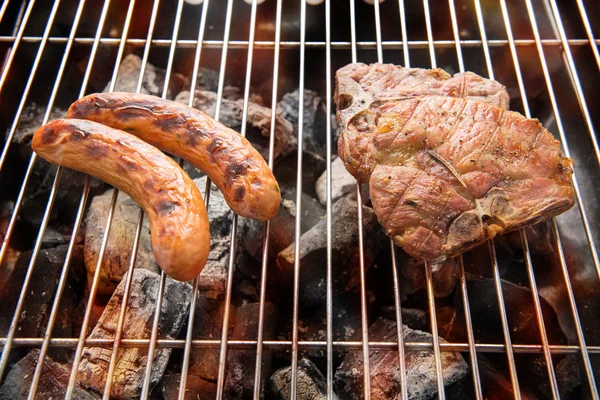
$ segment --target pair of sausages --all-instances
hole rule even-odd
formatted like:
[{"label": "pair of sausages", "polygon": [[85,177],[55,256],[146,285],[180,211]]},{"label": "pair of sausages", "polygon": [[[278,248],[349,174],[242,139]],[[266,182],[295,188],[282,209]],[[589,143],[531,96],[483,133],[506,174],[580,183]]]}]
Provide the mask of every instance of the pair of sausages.
[{"label": "pair of sausages", "polygon": [[170,158],[158,149],[180,157],[206,173],[223,193],[225,199],[233,211],[244,217],[265,221],[276,215],[280,202],[279,186],[266,162],[245,138],[198,110],[170,101],[147,95],[124,93],[91,94],[71,104],[66,119],[55,120],[37,129],[32,141],[32,148],[41,157],[52,163],[83,172],[103,180],[129,195],[142,207],[150,222],[152,247],[157,263],[172,278],[182,281],[191,280],[200,273],[207,259],[210,248],[210,236],[208,217],[200,192],[186,173]]}]

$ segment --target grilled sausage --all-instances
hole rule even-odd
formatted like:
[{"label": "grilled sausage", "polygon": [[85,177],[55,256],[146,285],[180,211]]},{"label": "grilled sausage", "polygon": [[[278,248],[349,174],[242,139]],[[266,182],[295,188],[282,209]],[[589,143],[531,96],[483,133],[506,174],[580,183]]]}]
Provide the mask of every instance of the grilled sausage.
[{"label": "grilled sausage", "polygon": [[166,274],[177,280],[186,281],[194,278],[200,273],[207,259],[210,239],[208,216],[200,192],[188,175],[174,161],[159,150],[130,134],[91,121],[74,119],[63,119],[50,122],[37,130],[32,139],[32,148],[41,157],[52,163],[83,172],[101,179],[128,194],[142,207],[150,222],[152,248],[157,262]]},{"label": "grilled sausage", "polygon": [[102,93],[89,95],[80,99],[71,105],[67,114],[69,118],[80,118],[96,121],[118,129],[122,129],[171,154],[181,157],[207,174],[223,193],[226,201],[233,211],[242,216],[263,221],[270,219],[276,215],[280,202],[280,194],[279,187],[270,169],[258,151],[242,136],[200,111],[175,102],[147,95],[124,93]]}]

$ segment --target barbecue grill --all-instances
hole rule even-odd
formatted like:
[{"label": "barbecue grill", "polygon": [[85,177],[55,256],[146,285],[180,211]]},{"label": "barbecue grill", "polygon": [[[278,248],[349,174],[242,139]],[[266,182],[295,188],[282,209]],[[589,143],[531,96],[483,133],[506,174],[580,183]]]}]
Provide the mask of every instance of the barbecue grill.
[{"label": "barbecue grill", "polygon": [[[1,338],[0,377],[5,379],[16,360],[10,357],[19,349],[40,348],[38,360],[42,361],[52,349],[67,348],[69,376],[67,396],[73,396],[84,346],[112,349],[103,397],[109,399],[118,348],[139,347],[152,356],[160,348],[173,348],[170,368],[179,371],[179,399],[185,396],[193,348],[218,349],[218,368],[214,372],[217,398],[227,397],[228,353],[243,350],[254,355],[252,398],[271,396],[265,388],[276,367],[264,361],[272,356],[291,367],[290,398],[302,398],[297,382],[300,358],[320,351],[327,399],[335,398],[334,375],[345,353],[362,354],[362,398],[371,399],[373,366],[368,357],[377,352],[392,352],[398,357],[402,399],[408,397],[406,358],[411,351],[433,354],[432,376],[439,399],[456,397],[456,391],[445,386],[442,354],[459,351],[470,366],[460,398],[484,398],[491,381],[479,356],[491,356],[508,384],[505,391],[516,398],[527,397],[528,379],[520,365],[535,356],[541,363],[545,397],[599,398],[596,379],[600,371],[600,331],[598,327],[600,284],[598,183],[600,150],[597,140],[599,52],[600,6],[592,1],[524,0],[385,1],[368,4],[359,0],[325,1],[318,5],[278,0],[188,2],[181,0],[4,0],[0,9],[0,48],[5,57],[0,77],[1,127],[6,134],[0,160],[0,201],[11,206],[2,215],[1,262],[7,263],[12,249],[32,250],[14,305],[1,311],[9,323]],[[125,307],[121,307],[114,338],[88,339],[99,281],[98,272],[90,278],[80,329],[73,336],[61,337],[54,332],[60,305],[66,291],[71,259],[81,233],[95,180],[87,178],[78,190],[77,209],[66,213],[71,227],[65,235],[67,246],[42,335],[33,338],[19,334],[19,322],[35,276],[36,259],[44,248],[54,209],[61,206],[56,196],[65,184],[61,167],[47,185],[47,195],[36,200],[37,223],[22,223],[33,208],[23,206],[42,161],[32,155],[22,164],[17,163],[19,148],[15,141],[24,111],[31,102],[45,107],[44,123],[51,118],[52,107],[64,107],[85,93],[115,88],[121,62],[129,52],[141,57],[141,77],[151,64],[166,71],[157,95],[167,97],[180,90],[190,90],[188,104],[192,106],[201,68],[217,71],[215,119],[220,119],[227,86],[239,86],[242,109],[241,135],[247,135],[248,102],[259,93],[275,120],[277,103],[283,94],[298,88],[297,149],[304,149],[305,90],[310,89],[322,96],[327,116],[333,115],[334,71],[350,62],[387,62],[413,67],[440,67],[449,72],[471,71],[502,82],[510,90],[511,109],[539,119],[561,142],[564,153],[575,160],[576,207],[547,224],[551,253],[537,258],[530,249],[541,239],[524,230],[516,233],[519,264],[505,266],[505,248],[496,240],[459,258],[454,296],[464,323],[464,340],[447,340],[441,333],[446,322],[443,303],[435,294],[435,266],[425,262],[423,297],[430,342],[404,340],[402,329],[404,300],[400,267],[404,255],[387,242],[376,262],[377,273],[389,280],[392,310],[386,315],[397,324],[396,340],[380,341],[370,339],[369,328],[377,312],[371,312],[378,283],[370,282],[372,269],[364,260],[363,207],[357,207],[358,228],[359,316],[352,339],[335,338],[335,312],[350,306],[334,295],[332,240],[332,159],[336,153],[335,120],[326,117],[323,136],[327,197],[324,216],[328,247],[317,262],[326,273],[326,299],[319,307],[325,318],[323,340],[305,340],[302,325],[309,315],[300,303],[301,240],[296,240],[292,286],[269,287],[268,281],[277,267],[269,258],[269,222],[263,225],[261,260],[256,270],[257,331],[253,339],[231,339],[233,291],[241,238],[237,216],[230,218],[226,281],[219,338],[203,339],[195,326],[199,286],[196,278],[186,327],[176,339],[164,339],[159,332],[160,312],[155,312],[149,337],[123,337]],[[288,165],[295,173],[295,238],[302,237],[303,198],[312,161],[298,150]],[[289,297],[289,310],[279,310],[280,335],[270,340],[264,337],[266,298]],[[470,297],[468,281],[473,274],[489,277],[492,305],[481,311],[483,299]],[[502,341],[482,340],[475,309],[499,319]],[[510,325],[520,313],[528,313],[537,329],[526,341],[514,339],[520,326]],[[507,307],[513,293],[506,286],[516,284],[527,289],[530,311]],[[106,250],[117,200],[114,190],[106,220],[99,259]],[[36,393],[46,365],[40,361],[29,380],[30,399]],[[275,123],[271,123],[266,155],[271,168],[277,167],[274,157]],[[141,232],[142,215],[140,211],[128,270],[133,271]],[[141,398],[153,396],[150,379],[153,357],[148,358]],[[158,286],[157,311],[161,309],[167,279],[163,273]],[[575,390],[565,391],[564,374],[579,375]],[[561,357],[570,356],[576,367],[567,373],[558,367]],[[568,340],[556,344],[547,331],[562,329]],[[546,300],[556,309],[555,326],[548,326]],[[207,206],[211,201],[210,180],[203,193]],[[357,204],[363,204],[365,193],[356,187]],[[132,280],[126,279],[125,306]],[[6,271],[0,273],[0,281],[9,279]],[[136,90],[141,92],[144,82],[140,78]]]}]

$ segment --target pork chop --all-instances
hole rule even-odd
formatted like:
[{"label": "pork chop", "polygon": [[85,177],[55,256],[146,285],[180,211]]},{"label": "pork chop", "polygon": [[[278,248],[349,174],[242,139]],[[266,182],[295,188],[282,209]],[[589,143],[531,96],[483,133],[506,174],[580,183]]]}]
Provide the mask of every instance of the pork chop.
[{"label": "pork chop", "polygon": [[431,260],[455,256],[497,235],[548,219],[569,209],[574,203],[574,194],[571,182],[572,161],[561,154],[559,142],[537,121],[480,101],[437,96],[387,102],[379,107],[368,125],[371,132],[370,163],[374,168],[369,181],[372,203],[378,219],[394,242],[414,257]]},{"label": "pork chop", "polygon": [[378,107],[382,104],[394,100],[434,95],[473,99],[483,101],[504,109],[508,109],[509,97],[505,87],[496,81],[483,78],[471,72],[460,73],[452,76],[440,69],[405,68],[391,64],[375,64],[367,65],[360,63],[354,63],[339,69],[336,74],[336,84],[335,99],[337,106],[337,117],[340,124],[340,139],[338,145],[338,152],[349,172],[361,182],[366,183],[374,166],[370,164],[367,155],[370,151],[370,137],[374,134],[367,129],[372,125]]}]

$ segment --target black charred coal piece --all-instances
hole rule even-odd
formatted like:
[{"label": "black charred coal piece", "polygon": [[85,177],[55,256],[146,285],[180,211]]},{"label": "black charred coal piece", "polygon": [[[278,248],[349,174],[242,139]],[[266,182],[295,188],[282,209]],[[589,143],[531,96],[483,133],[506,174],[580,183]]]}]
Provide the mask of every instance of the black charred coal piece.
[{"label": "black charred coal piece", "polygon": [[[397,351],[392,351],[383,350],[379,351],[371,350],[369,358],[371,377],[371,399],[382,399],[399,398],[401,394],[400,364]],[[407,376],[407,389],[409,398],[430,398],[437,392],[436,376],[433,351],[405,351],[405,361]],[[336,392],[341,399],[348,399],[357,400],[362,398],[363,372],[363,356],[361,351],[350,351],[335,374],[335,382]],[[463,379],[467,375],[469,368],[462,356],[458,353],[448,352],[441,352],[444,385],[448,386]],[[380,318],[369,328],[369,341],[397,341],[397,331],[395,322]],[[405,342],[418,342],[431,343],[432,337],[429,333],[412,330],[404,325],[403,330],[403,337]]]},{"label": "black charred coal piece", "polygon": [[[346,292],[355,292],[359,289],[360,265],[360,258],[358,238],[358,221],[357,214],[358,206],[355,200],[343,198],[333,205],[332,214],[332,254],[333,258],[332,267],[334,296]],[[327,245],[326,220],[322,219],[319,223],[300,237],[300,272],[302,279],[300,279],[300,304],[309,307],[324,303],[326,296],[326,266],[324,262],[326,258]],[[378,224],[375,214],[371,208],[362,206],[363,228],[364,264],[368,270],[385,239],[385,234]],[[294,243],[277,255],[277,263],[283,275],[289,279],[293,278],[295,245]]]},{"label": "black charred coal piece", "polygon": [[[24,400],[28,398],[35,369],[38,363],[40,352],[37,348],[29,352],[25,357],[15,364],[6,377],[3,384],[0,388],[0,400]],[[37,388],[35,399],[55,399],[64,398],[65,396],[71,370],[68,366],[54,361],[48,357],[45,357],[42,372]],[[73,395],[73,399],[88,400],[98,400],[102,397],[97,394],[86,390],[76,383]]]},{"label": "black charred coal piece", "polygon": [[[304,358],[298,361],[297,370],[297,390],[296,394],[298,399],[322,400],[327,399],[327,386],[326,381],[323,375],[313,362],[306,358]],[[271,398],[275,400],[287,400],[291,399],[291,365],[277,370],[271,376],[269,383],[269,390]],[[334,392],[333,399],[339,399]]]},{"label": "black charred coal piece", "polygon": [[[230,349],[228,353],[227,362],[227,374],[225,382],[225,390],[229,397],[233,399],[253,397],[256,356],[256,349]],[[258,330],[259,303],[250,303],[239,306],[233,322],[234,327],[231,339],[236,340],[257,340]],[[264,323],[263,340],[273,340],[275,337],[275,327],[277,320],[277,309],[273,303],[266,302],[264,305]],[[261,383],[264,384],[268,378],[271,367],[272,350],[264,349],[262,358],[261,379]]]},{"label": "black charred coal piece", "polygon": [[[145,269],[134,269],[127,310],[123,327],[123,338],[149,338],[151,333],[161,276]],[[140,395],[148,357],[146,348],[135,348],[119,348],[111,393],[115,397],[136,397]],[[190,285],[167,278],[164,290],[160,320],[158,328],[159,338],[172,339],[176,338],[187,317],[192,290]],[[112,352],[112,348],[84,347],[78,373],[78,377],[84,387],[103,392]],[[114,339],[125,287],[125,279],[117,288],[94,329],[89,337],[93,339]],[[164,372],[172,350],[171,348],[156,348],[154,355],[150,379],[152,388],[158,383]]]},{"label": "black charred coal piece", "polygon": [[[296,201],[296,188],[292,186],[280,184],[282,202],[277,214],[270,222],[269,249],[269,258],[273,259],[283,250],[292,244],[295,239],[295,222],[297,214]],[[240,219],[240,230],[242,233],[240,236],[245,250],[256,260],[261,263],[262,259],[264,228],[265,224],[263,222],[246,219]],[[301,226],[301,233],[304,233],[317,224],[323,217],[325,213],[324,207],[317,201],[303,192],[301,199],[302,203],[300,220]]]}]

